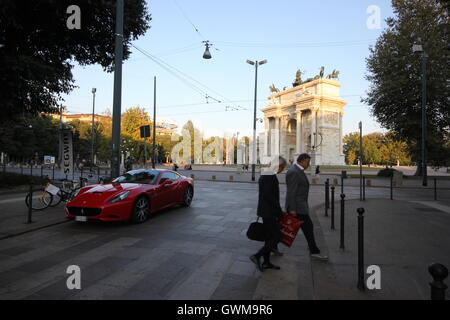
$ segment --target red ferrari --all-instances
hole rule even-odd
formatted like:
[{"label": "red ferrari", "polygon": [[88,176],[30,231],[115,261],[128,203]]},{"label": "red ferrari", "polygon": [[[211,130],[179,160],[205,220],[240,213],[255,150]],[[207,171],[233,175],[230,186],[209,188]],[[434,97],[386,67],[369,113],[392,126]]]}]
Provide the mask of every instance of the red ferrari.
[{"label": "red ferrari", "polygon": [[111,184],[99,185],[92,185],[81,188],[71,201],[65,206],[66,217],[80,221],[96,220],[105,221],[131,221],[135,223],[141,223],[147,220],[152,213],[176,205],[190,206],[194,193],[193,179],[181,175],[176,172],[168,170],[150,169],[142,169],[138,170],[132,170],[113,180]]}]

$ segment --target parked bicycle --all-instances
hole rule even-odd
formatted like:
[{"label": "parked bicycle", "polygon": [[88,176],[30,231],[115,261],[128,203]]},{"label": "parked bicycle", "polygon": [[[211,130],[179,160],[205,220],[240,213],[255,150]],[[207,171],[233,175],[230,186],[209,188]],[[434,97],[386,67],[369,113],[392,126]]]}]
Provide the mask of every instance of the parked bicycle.
[{"label": "parked bicycle", "polygon": [[[63,179],[58,181],[57,183],[53,182],[54,183],[49,182],[41,189],[33,192],[32,210],[42,210],[48,207],[54,207],[63,202],[68,202],[73,199],[78,192],[80,188],[86,186],[88,179],[84,178],[80,178],[79,180],[71,180]],[[31,194],[28,193],[25,200],[27,207],[29,207]],[[60,186],[55,186],[60,182]]]}]

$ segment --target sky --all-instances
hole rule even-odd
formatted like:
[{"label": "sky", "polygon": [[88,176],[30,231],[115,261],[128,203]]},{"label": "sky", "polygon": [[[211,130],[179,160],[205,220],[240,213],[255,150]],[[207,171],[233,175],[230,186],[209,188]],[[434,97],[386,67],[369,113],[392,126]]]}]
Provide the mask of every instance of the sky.
[{"label": "sky", "polygon": [[[272,83],[278,88],[291,87],[298,69],[305,71],[304,79],[317,75],[321,66],[325,66],[325,76],[335,69],[340,70],[341,96],[347,103],[343,120],[343,134],[358,131],[358,122],[362,120],[364,133],[385,132],[371,115],[369,107],[361,102],[371,84],[364,79],[367,73],[365,60],[369,55],[369,46],[374,44],[386,25],[384,19],[393,16],[390,0],[319,0],[315,1],[293,0],[209,0],[157,0],[146,2],[152,18],[151,27],[144,36],[133,42],[135,46],[171,67],[176,76],[133,47],[132,55],[123,65],[122,92],[122,112],[130,107],[141,106],[153,115],[153,78],[157,77],[157,116],[173,119],[180,127],[189,120],[207,136],[228,134],[251,135],[253,124],[253,108],[255,67],[247,64],[246,60],[269,60],[258,71],[257,118],[264,118],[260,110],[268,105],[269,87]],[[108,108],[112,110],[113,98],[113,74],[105,72],[99,65],[83,67],[76,65],[73,70],[74,78],[78,87],[65,97],[65,105],[70,113],[92,113],[92,87],[96,88],[96,113],[102,113]],[[202,42],[207,40],[214,45],[210,49],[213,59],[207,60],[202,58],[205,47]],[[379,9],[380,25],[376,25],[374,6]],[[264,124],[258,122],[257,132],[264,132]]]}]

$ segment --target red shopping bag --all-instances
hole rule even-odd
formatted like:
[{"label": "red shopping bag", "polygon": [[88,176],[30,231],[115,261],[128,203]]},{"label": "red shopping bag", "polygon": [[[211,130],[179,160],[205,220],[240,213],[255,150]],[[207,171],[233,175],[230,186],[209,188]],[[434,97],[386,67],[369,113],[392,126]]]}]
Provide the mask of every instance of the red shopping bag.
[{"label": "red shopping bag", "polygon": [[288,247],[291,247],[292,244],[295,239],[298,232],[301,226],[302,222],[288,214],[283,214],[283,215],[279,223],[280,223],[280,227],[282,235],[282,237],[281,242]]}]

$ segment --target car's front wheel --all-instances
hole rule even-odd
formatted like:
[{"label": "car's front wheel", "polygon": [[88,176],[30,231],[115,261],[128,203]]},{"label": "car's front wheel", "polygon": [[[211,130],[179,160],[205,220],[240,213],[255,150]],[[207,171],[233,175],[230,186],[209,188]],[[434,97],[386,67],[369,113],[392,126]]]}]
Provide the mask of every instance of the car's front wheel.
[{"label": "car's front wheel", "polygon": [[183,206],[188,207],[191,205],[193,198],[193,193],[194,195],[193,188],[190,186],[188,186],[185,191],[183,199]]},{"label": "car's front wheel", "polygon": [[142,196],[137,199],[137,200],[134,205],[132,213],[131,221],[134,223],[142,223],[146,221],[149,218],[150,214],[150,205],[149,200],[146,196]]}]

